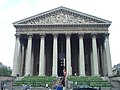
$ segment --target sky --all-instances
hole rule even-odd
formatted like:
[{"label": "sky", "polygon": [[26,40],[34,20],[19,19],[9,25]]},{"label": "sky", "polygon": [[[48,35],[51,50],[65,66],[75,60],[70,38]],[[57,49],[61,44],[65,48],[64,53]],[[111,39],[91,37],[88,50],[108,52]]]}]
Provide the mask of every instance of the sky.
[{"label": "sky", "polygon": [[110,35],[109,38],[110,48],[111,54],[112,66],[117,64],[120,63],[120,40],[119,42],[120,36],[120,22],[119,24],[120,16],[120,10],[119,12],[120,4],[120,0],[0,0],[0,62],[4,63],[3,64],[8,66],[12,68],[13,66],[13,62],[15,43],[15,35],[16,31],[12,23],[19,20],[35,15],[43,12],[46,11],[62,6],[75,10],[88,14],[104,19],[111,21],[112,21],[110,28],[109,26],[109,31]]}]

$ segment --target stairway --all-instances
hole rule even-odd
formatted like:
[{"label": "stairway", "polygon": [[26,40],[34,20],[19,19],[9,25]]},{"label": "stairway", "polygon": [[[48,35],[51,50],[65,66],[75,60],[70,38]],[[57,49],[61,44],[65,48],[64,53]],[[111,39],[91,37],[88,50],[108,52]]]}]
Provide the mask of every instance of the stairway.
[{"label": "stairway", "polygon": [[14,82],[14,77],[0,77],[0,83],[4,84],[2,85],[7,85],[5,86],[6,90],[9,89],[7,90],[12,90],[12,85]]},{"label": "stairway", "polygon": [[102,79],[108,81],[109,83],[110,81],[113,87],[113,90],[120,90],[120,77],[101,77]]},{"label": "stairway", "polygon": [[109,78],[112,85],[116,88],[120,88],[120,77],[111,77]]}]

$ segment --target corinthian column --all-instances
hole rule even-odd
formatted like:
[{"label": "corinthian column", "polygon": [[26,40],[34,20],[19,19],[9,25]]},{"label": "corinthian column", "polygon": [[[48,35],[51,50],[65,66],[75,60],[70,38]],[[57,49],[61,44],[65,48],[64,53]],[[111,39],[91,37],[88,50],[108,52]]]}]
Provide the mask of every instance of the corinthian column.
[{"label": "corinthian column", "polygon": [[28,35],[28,42],[27,47],[26,60],[26,65],[25,68],[26,66],[25,71],[25,76],[31,75],[31,62],[32,50],[32,35]]},{"label": "corinthian column", "polygon": [[83,34],[79,34],[79,75],[81,76],[85,76],[85,66],[84,53],[84,49],[83,38]]},{"label": "corinthian column", "polygon": [[57,68],[58,61],[58,57],[57,50],[58,52],[57,45],[57,35],[56,33],[53,37],[53,61],[52,72],[52,76],[57,76],[58,66]]},{"label": "corinthian column", "polygon": [[99,76],[99,73],[98,62],[97,49],[96,34],[93,34],[92,37],[92,46],[93,58],[93,75],[95,76]]},{"label": "corinthian column", "polygon": [[12,72],[12,76],[16,76],[18,73],[20,75],[21,74],[21,70],[19,69],[21,69],[20,64],[21,66],[21,62],[20,58],[21,60],[20,55],[20,35],[16,35],[16,41],[15,46],[14,57],[13,68]]},{"label": "corinthian column", "polygon": [[45,35],[41,35],[41,39],[39,40],[41,40],[40,45],[40,49],[39,62],[39,76],[45,76]]},{"label": "corinthian column", "polygon": [[22,44],[21,47],[21,76],[23,76],[24,65],[24,61],[25,49],[24,44]]},{"label": "corinthian column", "polygon": [[72,71],[71,62],[71,49],[70,38],[70,34],[66,34],[66,62],[67,66],[66,64],[67,69],[66,67],[67,71],[67,76],[72,75]]},{"label": "corinthian column", "polygon": [[33,76],[34,72],[33,74],[34,70],[33,72],[34,62],[34,52],[32,50],[31,57],[31,76]]},{"label": "corinthian column", "polygon": [[105,47],[106,55],[107,67],[108,76],[112,76],[113,74],[112,75],[112,70],[111,57],[110,51],[109,40],[109,34],[106,34],[105,37]]}]

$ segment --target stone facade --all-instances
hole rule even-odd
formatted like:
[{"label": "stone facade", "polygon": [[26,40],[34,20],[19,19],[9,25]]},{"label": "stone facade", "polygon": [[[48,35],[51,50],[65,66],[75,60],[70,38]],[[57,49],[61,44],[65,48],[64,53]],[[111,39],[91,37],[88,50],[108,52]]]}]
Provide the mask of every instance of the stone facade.
[{"label": "stone facade", "polygon": [[65,68],[67,75],[67,76],[76,74],[80,76],[112,76],[112,71],[110,50],[109,43],[109,36],[108,27],[110,26],[111,22],[97,17],[80,12],[67,8],[63,7],[59,7],[54,9],[53,9],[33,16],[16,22],[14,23],[13,24],[16,29],[16,35],[15,33],[16,39],[15,50],[13,66],[12,76],[21,75],[19,76],[30,75],[36,75],[43,76],[45,75],[50,76],[48,75],[57,76],[63,76],[63,71]]}]

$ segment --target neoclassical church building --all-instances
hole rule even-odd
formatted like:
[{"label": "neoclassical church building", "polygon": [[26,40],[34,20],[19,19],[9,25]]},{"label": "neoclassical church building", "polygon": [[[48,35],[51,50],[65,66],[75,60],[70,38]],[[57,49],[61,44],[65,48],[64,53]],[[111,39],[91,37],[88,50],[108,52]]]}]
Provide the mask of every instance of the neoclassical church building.
[{"label": "neoclassical church building", "polygon": [[107,20],[103,19],[90,15],[74,10],[64,7],[60,7],[56,8],[36,15],[23,19],[13,23],[13,25],[16,29],[16,33],[15,36],[16,38],[14,56],[13,67],[12,76],[17,76],[15,75],[24,76],[28,76],[26,75],[35,76],[63,76],[65,71],[67,76],[71,75],[86,76],[112,76],[112,71],[111,58],[109,42],[109,31],[108,29],[111,24],[111,22]]}]

